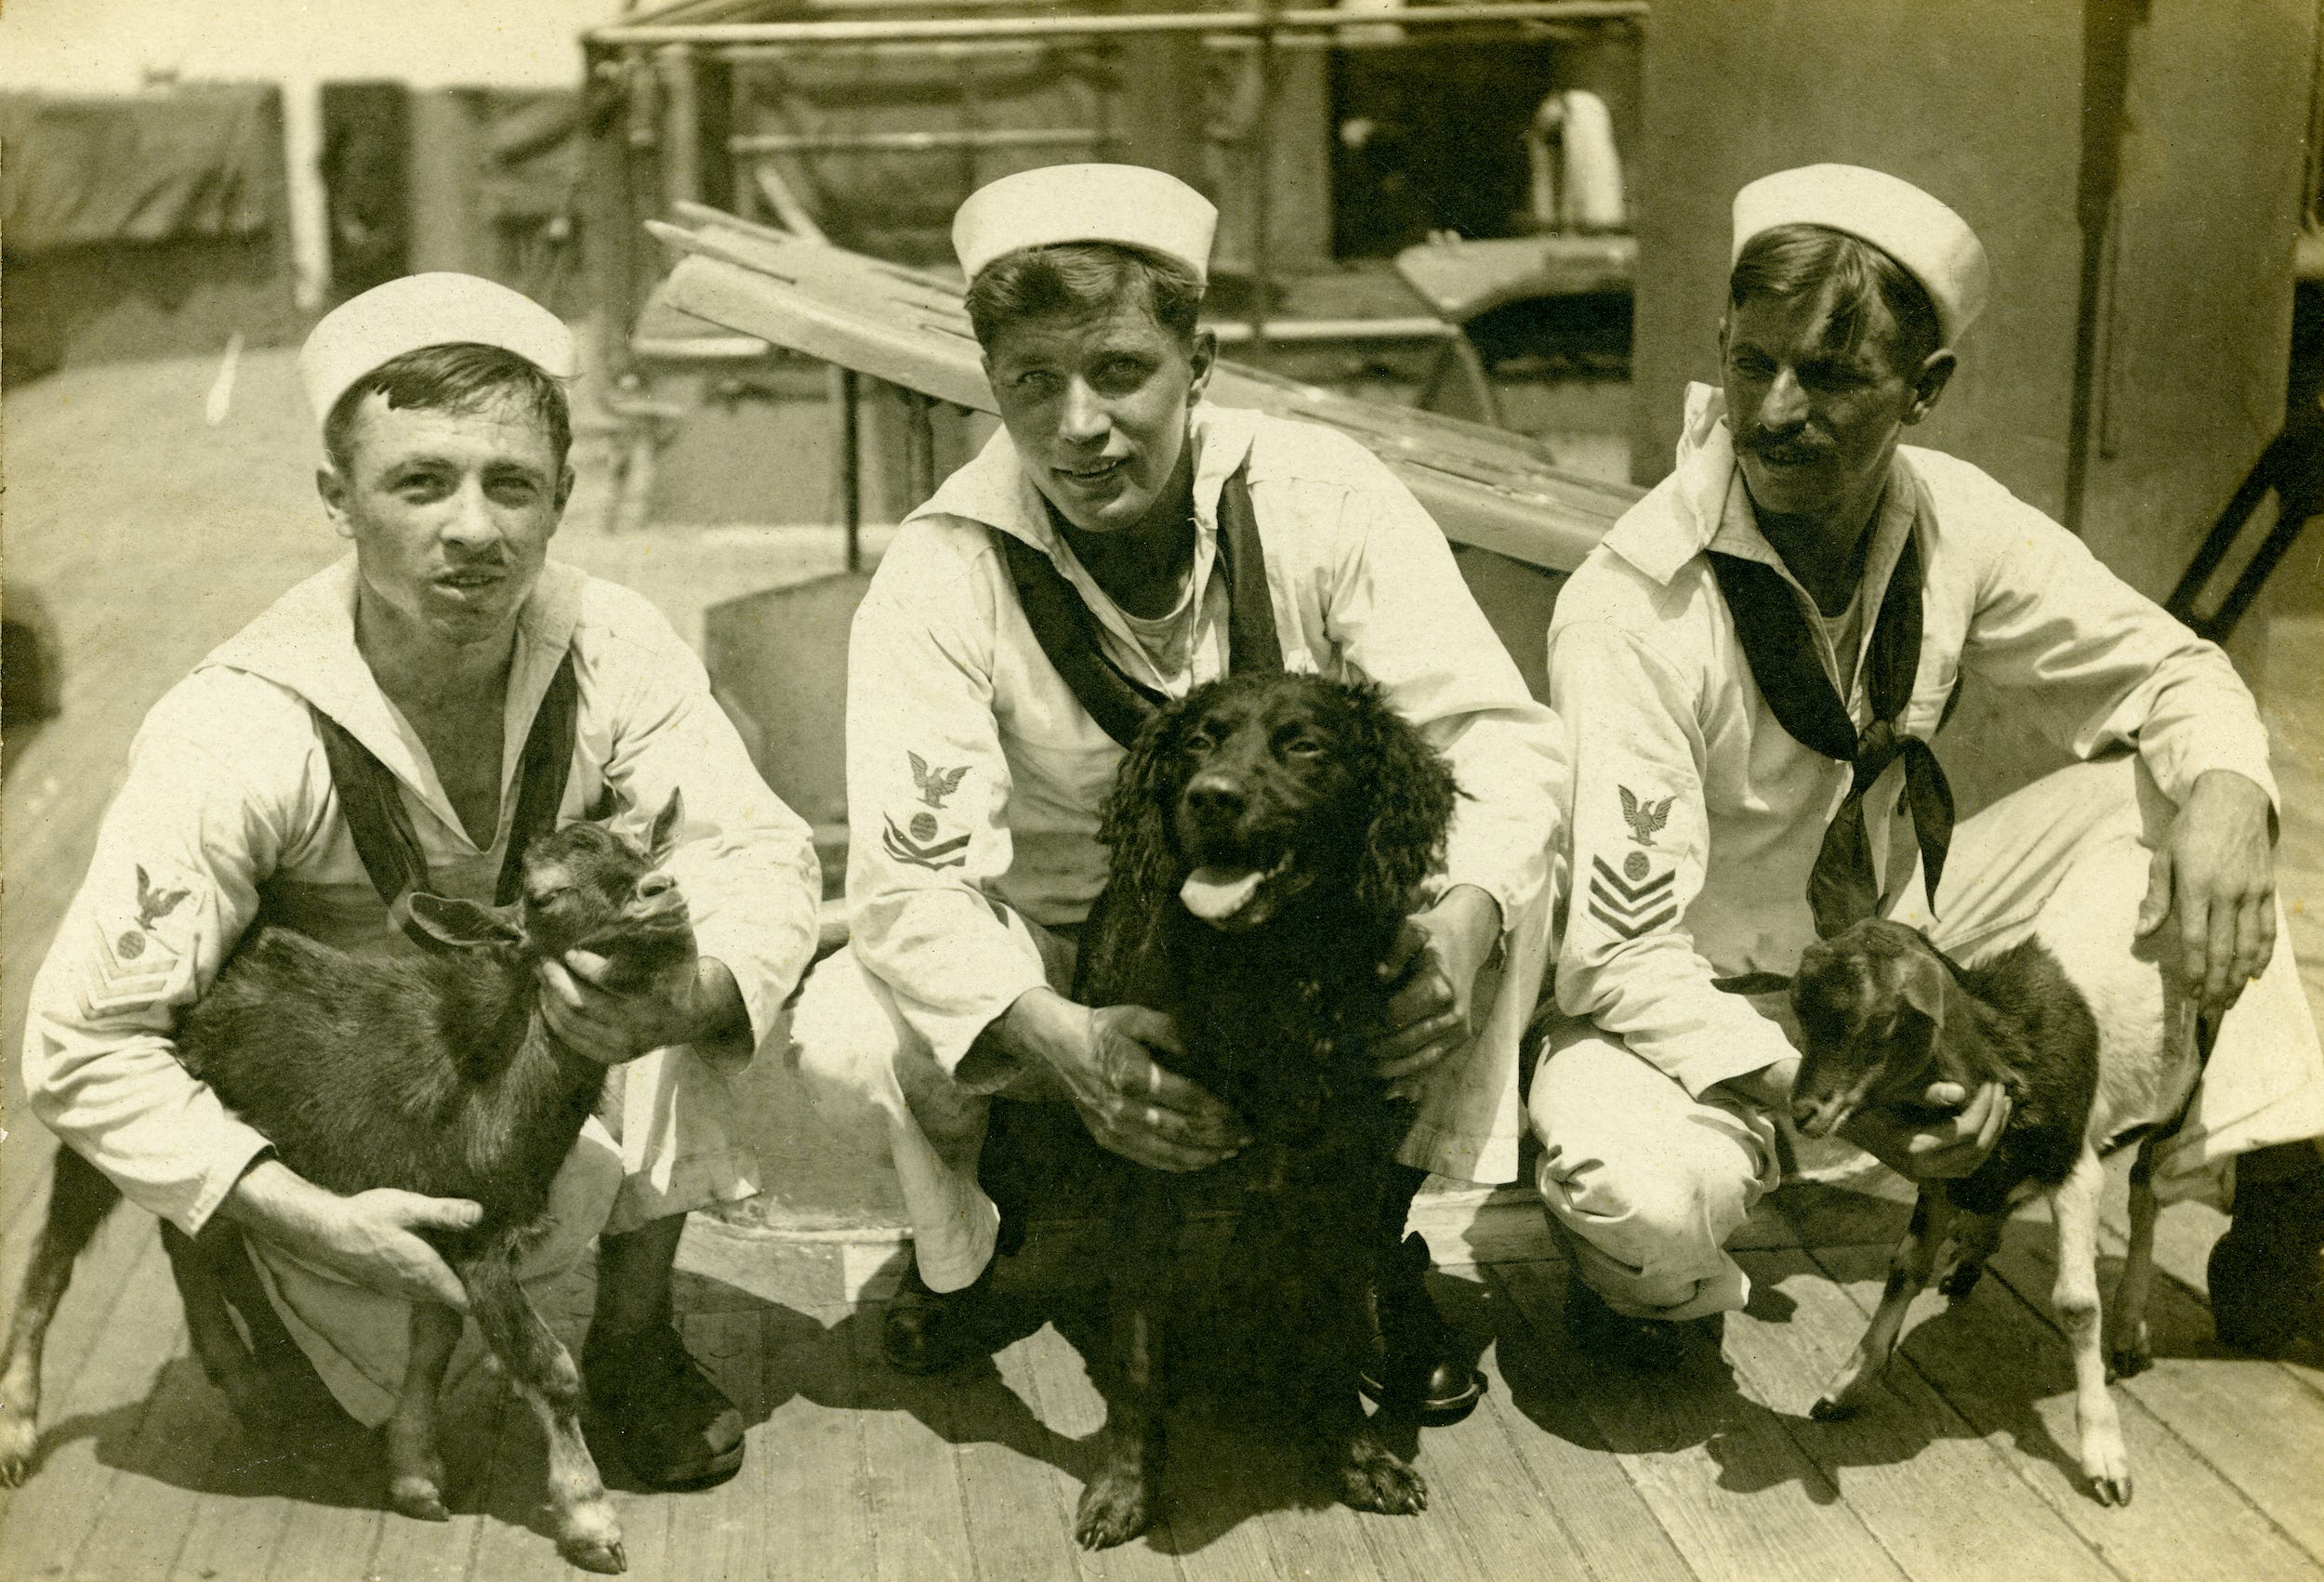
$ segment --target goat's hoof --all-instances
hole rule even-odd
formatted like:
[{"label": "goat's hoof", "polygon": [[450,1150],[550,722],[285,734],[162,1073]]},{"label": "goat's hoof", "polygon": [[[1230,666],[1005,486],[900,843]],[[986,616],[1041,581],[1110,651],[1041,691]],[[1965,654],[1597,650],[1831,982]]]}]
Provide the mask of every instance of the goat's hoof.
[{"label": "goat's hoof", "polygon": [[1811,1406],[1809,1415],[1813,1420],[1827,1422],[1843,1420],[1855,1416],[1856,1406],[1838,1393],[1829,1393],[1818,1398]]},{"label": "goat's hoof", "polygon": [[2127,1346],[2117,1349],[2109,1354],[2107,1365],[2107,1378],[2109,1383],[2124,1378],[2132,1378],[2146,1371],[2154,1364],[2150,1351],[2143,1347]]},{"label": "goat's hoof", "polygon": [[20,1486],[29,1473],[38,1439],[37,1424],[31,1416],[11,1410],[0,1412],[0,1486],[13,1488]]},{"label": "goat's hoof", "polygon": [[397,1512],[412,1519],[431,1522],[448,1522],[450,1514],[438,1488],[434,1483],[416,1479],[398,1478],[391,1483],[389,1493],[389,1504]]},{"label": "goat's hoof", "polygon": [[1349,1457],[1339,1471],[1340,1498],[1353,1509],[1389,1514],[1416,1514],[1427,1509],[1427,1483],[1417,1470],[1377,1443],[1352,1446]]},{"label": "goat's hoof", "polygon": [[1983,1263],[1970,1262],[1958,1264],[1947,1272],[1940,1281],[1938,1287],[1942,1295],[1949,1299],[1958,1300],[1969,1296],[1978,1285],[1984,1272]]},{"label": "goat's hoof", "polygon": [[1078,1504],[1074,1537],[1082,1548],[1094,1550],[1116,1547],[1144,1532],[1151,1523],[1153,1501],[1140,1473],[1105,1467],[1086,1485]]},{"label": "goat's hoof", "polygon": [[2081,1458],[2081,1470],[2090,1482],[2093,1497],[2104,1507],[2125,1507],[2132,1498],[2133,1482],[2127,1451],[2118,1437],[2110,1437],[2110,1443],[2085,1445]]},{"label": "goat's hoof", "polygon": [[561,1555],[576,1567],[602,1574],[618,1574],[627,1571],[627,1560],[618,1523],[610,1505],[601,1496],[562,1509],[558,1545]]},{"label": "goat's hoof", "polygon": [[578,1536],[565,1537],[557,1544],[561,1555],[570,1563],[581,1569],[600,1574],[615,1575],[625,1573],[627,1568],[626,1551],[620,1538],[603,1539]]}]

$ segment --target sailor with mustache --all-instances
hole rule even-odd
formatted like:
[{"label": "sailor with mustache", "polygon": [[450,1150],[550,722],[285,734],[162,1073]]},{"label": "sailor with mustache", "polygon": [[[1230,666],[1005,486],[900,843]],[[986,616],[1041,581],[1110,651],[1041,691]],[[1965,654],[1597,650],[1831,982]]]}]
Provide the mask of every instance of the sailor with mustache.
[{"label": "sailor with mustache", "polygon": [[[1549,636],[1552,700],[1571,734],[1571,899],[1555,970],[1556,1006],[1528,1096],[1550,1221],[1575,1255],[1568,1316],[1579,1333],[1641,1363],[1674,1360],[1684,1321],[1742,1307],[1749,1283],[1723,1246],[1777,1175],[1775,1120],[1798,1066],[1780,996],[1747,993],[1793,968],[1803,946],[1877,911],[1921,925],[1956,959],[1979,959],[2020,939],[2070,861],[2119,862],[2143,936],[2180,950],[2187,985],[2218,1022],[2215,1052],[2185,1127],[2158,1163],[2162,1196],[2233,1197],[2236,1221],[2213,1259],[2212,1287],[2223,1339],[2268,1351],[2317,1318],[2317,1248],[2324,1237],[2324,1069],[2273,893],[2274,792],[2265,727],[2227,658],[2114,576],[2072,535],[1966,461],[1898,442],[1938,405],[1988,288],[1985,249],[1957,213],[1903,180],[1857,166],[1820,165],[1766,176],[1737,194],[1720,384],[1691,389],[1675,470],[1617,524],[1562,591]],[[1975,1168],[2007,1116],[1999,1087],[1931,1093],[1953,1118],[1908,1135],[1859,1117],[1848,1135],[1910,1175],[1951,1177]]]}]

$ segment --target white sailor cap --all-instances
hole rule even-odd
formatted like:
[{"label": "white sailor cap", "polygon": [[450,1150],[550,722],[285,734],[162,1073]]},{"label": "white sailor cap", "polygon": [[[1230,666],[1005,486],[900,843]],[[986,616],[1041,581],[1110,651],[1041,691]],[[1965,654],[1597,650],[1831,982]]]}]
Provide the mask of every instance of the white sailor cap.
[{"label": "white sailor cap", "polygon": [[1199,281],[1207,281],[1208,257],[1219,215],[1215,206],[1180,178],[1149,167],[1104,163],[1045,166],[997,178],[974,191],[957,209],[952,232],[955,249],[966,276],[972,281],[988,263],[1008,253],[1033,246],[1086,242],[1110,243],[1142,248],[1183,263]]},{"label": "white sailor cap", "polygon": [[1733,262],[1753,237],[1777,227],[1803,223],[1841,231],[1874,244],[1921,283],[1936,310],[1943,343],[1951,347],[1986,307],[1991,274],[1985,250],[1973,231],[1953,209],[1915,186],[1881,171],[1847,165],[1825,164],[1777,172],[1744,185],[1734,199]]},{"label": "white sailor cap", "polygon": [[578,373],[574,339],[563,322],[532,299],[495,282],[457,272],[429,272],[397,278],[358,295],[323,317],[309,336],[299,355],[299,375],[319,426],[341,396],[363,376],[402,354],[432,346],[469,342],[500,348],[526,359],[555,378],[569,378]]}]

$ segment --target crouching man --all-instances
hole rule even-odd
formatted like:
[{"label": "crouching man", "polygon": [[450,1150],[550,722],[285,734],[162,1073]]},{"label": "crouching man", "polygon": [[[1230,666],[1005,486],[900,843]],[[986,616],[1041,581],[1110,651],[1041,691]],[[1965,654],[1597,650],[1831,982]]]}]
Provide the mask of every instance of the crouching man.
[{"label": "crouching man", "polygon": [[727,1077],[750,1060],[812,953],[818,883],[807,828],[761,783],[687,648],[643,599],[545,559],[573,483],[564,379],[576,371],[566,327],[526,297],[473,277],[432,273],[383,284],[327,315],[304,345],[300,372],[322,425],[324,508],[354,554],[290,591],[165,695],[145,720],[85,882],[35,982],[24,1044],[24,1074],[37,1115],[143,1206],[191,1235],[239,1312],[279,1407],[335,1416],[316,1383],[365,1425],[387,1417],[404,1368],[410,1301],[466,1302],[426,1233],[474,1222],[476,1205],[381,1190],[341,1198],[294,1174],[173,1057],[172,1026],[254,922],[284,925],[350,952],[416,952],[391,922],[386,900],[409,886],[490,903],[512,900],[519,847],[561,823],[623,807],[633,837],[677,790],[685,814],[667,864],[690,904],[701,957],[692,987],[667,998],[621,997],[591,982],[594,956],[547,966],[548,1015],[563,1041],[614,1067],[602,1123],[589,1121],[554,1182],[549,1225],[525,1273],[553,1275],[599,1237],[600,1286],[582,1365],[590,1402],[636,1476],[659,1488],[702,1485],[733,1474],[743,1457],[742,1417],[685,1352],[671,1324],[671,1265],[688,1209],[754,1192],[752,1160],[720,1125],[733,1106]]},{"label": "crouching man", "polygon": [[[1737,195],[1720,388],[1693,388],[1674,472],[1620,521],[1563,590],[1549,637],[1552,701],[1572,732],[1572,901],[1556,968],[1557,1010],[1528,1095],[1548,1210],[1576,1255],[1570,1311],[1578,1328],[1645,1361],[1670,1356],[1675,1322],[1742,1306],[1748,1283],[1723,1246],[1776,1176],[1773,1119],[1798,1069],[1781,996],[1723,992],[1719,980],[1792,971],[1804,945],[1878,911],[1922,927],[1955,959],[1978,959],[2022,939],[2070,861],[2118,861],[2146,889],[2139,932],[2168,931],[2216,1029],[2216,1047],[2183,1130],[2158,1161],[2160,1195],[2233,1197],[2235,1220],[2212,1260],[2213,1305],[2223,1340],[2271,1351],[2317,1317],[2317,1254],[2324,1233],[2324,1061],[2280,927],[2272,877],[2273,784],[2254,703],[2223,655],[2118,580],[2071,535],[1969,464],[1898,442],[1938,403],[1988,282],[1981,244],[1953,211],[1904,181],[1857,167],[1824,165],[1766,177]],[[1895,1135],[1868,1115],[1848,1135],[1912,1176],[1956,1176],[1974,1169],[2007,1118],[1999,1086],[1974,1095],[1932,1090],[1955,1118],[1921,1134]],[[2038,737],[2054,770],[2027,773],[2024,745]]]},{"label": "crouching man", "polygon": [[969,1350],[1001,1217],[977,1178],[991,1097],[1067,1097],[1100,1144],[1150,1167],[1184,1171],[1217,1164],[1242,1140],[1236,1117],[1153,1058],[1173,1036],[1159,1012],[1069,1002],[1076,931],[1108,875],[1097,824],[1126,745],[1148,710],[1224,673],[1263,667],[1368,677],[1450,761],[1462,789],[1441,894],[1408,928],[1388,1019],[1371,1047],[1381,1077],[1421,1102],[1383,1223],[1382,1329],[1417,1338],[1388,1365],[1438,1421],[1467,1412],[1483,1387],[1467,1360],[1447,1356],[1422,1284],[1427,1249],[1405,1232],[1409,1199],[1428,1170],[1486,1181],[1513,1177],[1518,1122],[1514,1042],[1537,992],[1547,946],[1546,849],[1563,764],[1560,737],[1472,600],[1440,532],[1380,463],[1338,433],[1205,402],[1215,340],[1196,326],[1216,211],[1182,182],[1146,168],[1084,165],[1004,178],[970,197],[954,225],[971,313],[1005,429],[904,524],[853,624],[848,713],[852,943],[812,974],[793,1021],[804,1071],[847,1101],[867,1100],[882,1109],[915,1236],[915,1268],[886,1318],[885,1354],[906,1372],[945,1366]]}]

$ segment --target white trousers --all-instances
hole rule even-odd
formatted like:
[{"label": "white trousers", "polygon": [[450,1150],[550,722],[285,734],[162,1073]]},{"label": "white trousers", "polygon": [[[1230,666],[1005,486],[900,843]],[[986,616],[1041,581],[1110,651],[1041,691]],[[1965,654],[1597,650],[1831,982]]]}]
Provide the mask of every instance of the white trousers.
[{"label": "white trousers", "polygon": [[[1536,1182],[1584,1278],[1619,1312],[1678,1321],[1742,1307],[1750,1287],[1724,1244],[1777,1179],[1774,1119],[1743,1101],[1695,1100],[1673,1079],[1583,1020],[1559,1018],[1549,1030],[1527,1095],[1528,1118],[1543,1147]],[[1932,918],[1916,876],[1889,914],[1923,929],[1955,959],[1978,960],[2025,939],[2069,871],[2079,892],[2106,894],[2132,915],[2146,889],[2151,848],[2162,839],[2175,812],[2133,756],[2060,769],[1987,806],[1957,826],[1944,871],[1942,916]],[[2197,1197],[2225,1207],[2232,1189],[2231,1158],[2255,1148],[2324,1136],[2324,1061],[2279,908],[2278,946],[2270,963],[2225,1019],[2184,1128],[2158,1159],[2157,1193],[2166,1201]],[[1753,1002],[1797,1041],[1780,995]],[[2128,918],[2108,916],[2104,923],[2128,947]]]},{"label": "white trousers", "polygon": [[[882,1121],[913,1233],[918,1273],[932,1290],[946,1292],[971,1285],[992,1259],[998,1212],[976,1182],[976,1169],[992,1097],[1063,1099],[1063,1094],[1006,1061],[973,1049],[957,1072],[947,1072],[898,1010],[886,985],[863,967],[852,948],[843,948],[812,969],[791,1017],[792,1054],[826,1122],[842,1128],[859,1126],[868,1112]],[[1513,1179],[1520,1118],[1515,1048],[1538,991],[1549,942],[1549,898],[1545,892],[1504,932],[1504,961],[1480,971],[1473,1000],[1476,1039],[1436,1067],[1399,1158],[1418,1167],[1463,1180],[1503,1180]],[[1076,956],[1072,940],[1027,922],[1041,950],[1050,986],[1070,993]]]},{"label": "white trousers", "polygon": [[[519,1272],[535,1300],[585,1253],[598,1233],[621,1233],[673,1214],[752,1195],[758,1191],[756,1157],[729,1129],[741,1086],[685,1048],[659,1049],[614,1070],[598,1117],[588,1121],[552,1183],[548,1215]],[[254,1263],[284,1323],[340,1404],[360,1423],[376,1427],[390,1416],[409,1353],[410,1304],[362,1287],[257,1238],[248,1238]]]}]

